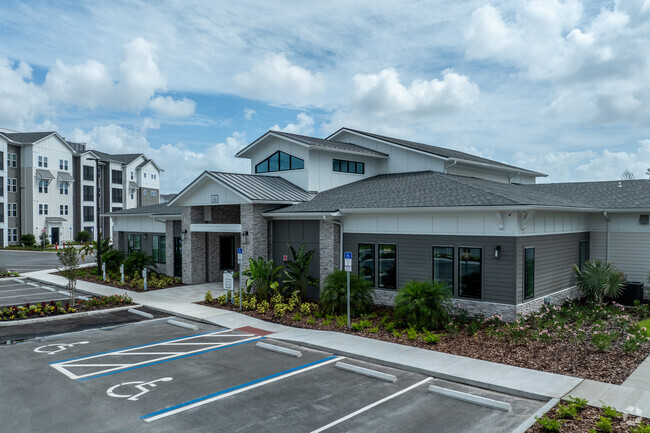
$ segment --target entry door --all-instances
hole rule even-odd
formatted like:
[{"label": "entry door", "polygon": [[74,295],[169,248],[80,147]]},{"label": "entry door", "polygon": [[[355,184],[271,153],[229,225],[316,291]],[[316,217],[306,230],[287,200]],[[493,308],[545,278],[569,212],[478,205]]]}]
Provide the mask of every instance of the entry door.
[{"label": "entry door", "polygon": [[57,227],[52,227],[51,230],[51,243],[54,244],[58,244],[59,242],[59,228]]},{"label": "entry door", "polygon": [[235,269],[235,236],[220,236],[220,248],[219,252],[220,256],[220,269],[224,270],[229,269]]},{"label": "entry door", "polygon": [[174,276],[178,277],[182,277],[182,239],[179,237],[174,237]]}]

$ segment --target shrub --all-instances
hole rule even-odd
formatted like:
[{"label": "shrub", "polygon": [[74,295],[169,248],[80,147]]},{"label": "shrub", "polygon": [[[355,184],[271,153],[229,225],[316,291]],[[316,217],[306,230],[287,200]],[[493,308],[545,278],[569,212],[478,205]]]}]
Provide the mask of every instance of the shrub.
[{"label": "shrub", "polygon": [[[131,274],[136,273],[140,274],[145,267],[149,268],[155,263],[153,257],[144,252],[134,251],[128,255],[124,261],[125,273]],[[106,253],[102,253],[102,258],[110,252],[107,251]]]},{"label": "shrub", "polygon": [[212,294],[211,291],[207,291],[204,298],[206,303],[211,303],[213,300],[214,299]]},{"label": "shrub", "polygon": [[418,332],[416,328],[414,327],[409,327],[407,330],[407,339],[410,340],[416,340],[418,336]]},{"label": "shrub", "polygon": [[615,299],[619,297],[622,293],[625,280],[624,273],[610,262],[605,263],[598,260],[588,260],[584,265],[582,270],[575,265],[573,267],[574,273],[576,277],[576,285],[585,295],[599,304],[601,304],[606,296]]},{"label": "shrub", "polygon": [[[323,288],[320,294],[320,303],[323,309],[329,313],[344,313],[347,309],[347,272],[340,270],[335,270],[323,280]],[[374,290],[367,281],[361,278],[358,275],[350,273],[350,302],[351,316],[356,316],[369,310],[373,304],[372,296],[371,295]]]},{"label": "shrub", "polygon": [[106,268],[107,272],[119,272],[120,266],[125,259],[125,255],[122,251],[111,248],[101,254],[102,261],[106,264]]},{"label": "shrub", "polygon": [[45,229],[44,228],[41,232],[39,237],[41,245],[42,248],[45,249],[45,247],[49,245],[49,237]]},{"label": "shrub", "polygon": [[440,282],[424,281],[425,282],[413,280],[407,283],[399,292],[395,301],[395,318],[401,323],[421,329],[441,329],[449,320],[450,296],[449,291],[446,285]]},{"label": "shrub", "polygon": [[466,331],[469,336],[473,336],[480,328],[482,323],[478,320],[472,320],[468,325],[466,328]]},{"label": "shrub", "polygon": [[36,240],[34,235],[30,233],[26,233],[26,234],[21,235],[21,241],[24,247],[32,247],[36,244]]},{"label": "shrub", "polygon": [[622,417],[622,413],[616,410],[614,407],[606,405],[602,405],[603,412],[603,416],[610,419],[614,418],[614,419]]},{"label": "shrub", "polygon": [[593,345],[598,351],[603,352],[607,351],[610,347],[612,343],[612,338],[609,334],[601,333],[594,333],[592,337],[591,341]]},{"label": "shrub", "polygon": [[631,428],[630,432],[633,433],[650,433],[650,424],[647,425],[642,422],[635,428]]},{"label": "shrub", "polygon": [[91,236],[89,232],[85,231],[79,231],[76,236],[76,240],[81,243],[89,242],[91,238]]},{"label": "shrub", "polygon": [[595,424],[596,428],[601,432],[605,433],[609,433],[613,431],[613,427],[611,419],[606,417],[601,416],[597,422]]},{"label": "shrub", "polygon": [[302,244],[297,252],[290,244],[289,247],[292,258],[292,260],[286,262],[285,266],[283,283],[291,290],[297,289],[304,300],[308,288],[316,286],[319,282],[309,274],[309,268],[314,256],[314,250],[305,251],[305,244]]},{"label": "shrub", "polygon": [[577,407],[570,404],[567,405],[559,404],[557,406],[557,414],[558,418],[563,419],[575,419],[577,416],[578,409]]},{"label": "shrub", "polygon": [[249,259],[249,268],[242,272],[242,274],[248,277],[246,283],[248,291],[254,290],[259,301],[264,300],[268,300],[269,294],[269,289],[274,282],[279,278],[282,267],[275,267],[273,260],[266,260],[262,257],[258,257],[258,260]]},{"label": "shrub", "polygon": [[581,410],[587,406],[588,400],[581,398],[568,396],[567,400],[571,406],[575,407],[578,411]]},{"label": "shrub", "polygon": [[434,333],[425,329],[423,332],[422,337],[426,344],[435,344],[439,342],[441,340],[442,336]]},{"label": "shrub", "polygon": [[263,300],[257,304],[257,311],[261,314],[267,314],[270,308],[269,302],[265,300]]},{"label": "shrub", "polygon": [[538,422],[542,427],[544,431],[551,432],[559,432],[561,427],[561,422],[555,419],[549,418],[548,416],[544,416],[540,418],[536,418]]}]

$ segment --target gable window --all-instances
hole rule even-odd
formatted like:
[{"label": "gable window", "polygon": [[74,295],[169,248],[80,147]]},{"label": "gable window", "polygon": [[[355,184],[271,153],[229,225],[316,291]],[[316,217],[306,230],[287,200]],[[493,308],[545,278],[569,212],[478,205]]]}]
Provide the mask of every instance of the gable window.
[{"label": "gable window", "polygon": [[579,242],[579,269],[582,270],[587,260],[589,260],[588,242],[583,240]]},{"label": "gable window", "polygon": [[132,170],[130,173],[130,180],[134,180],[134,173]]},{"label": "gable window", "polygon": [[301,159],[288,154],[284,152],[278,151],[270,156],[266,159],[255,166],[255,172],[260,173],[295,170],[304,169],[304,160]]},{"label": "gable window", "polygon": [[358,276],[367,281],[374,287],[375,283],[375,244],[358,244]]},{"label": "gable window", "polygon": [[459,247],[459,285],[458,296],[463,297],[480,299],[482,296],[482,252],[481,248],[465,247]]},{"label": "gable window", "polygon": [[454,247],[445,247],[433,246],[433,267],[432,271],[433,281],[445,284],[449,289],[451,294],[453,293],[454,287]]},{"label": "gable window", "polygon": [[336,172],[352,173],[357,174],[364,174],[365,170],[365,164],[361,162],[350,161],[335,159],[333,159],[333,171]]},{"label": "gable window", "polygon": [[141,250],[141,236],[136,234],[129,234],[128,237],[128,252],[131,253],[136,251],[140,252]]},{"label": "gable window", "polygon": [[528,247],[524,249],[524,299],[529,299],[534,297],[534,285],[535,263],[535,247]]},{"label": "gable window", "polygon": [[48,181],[43,179],[41,179],[40,181],[39,179],[38,189],[39,193],[48,193]]}]

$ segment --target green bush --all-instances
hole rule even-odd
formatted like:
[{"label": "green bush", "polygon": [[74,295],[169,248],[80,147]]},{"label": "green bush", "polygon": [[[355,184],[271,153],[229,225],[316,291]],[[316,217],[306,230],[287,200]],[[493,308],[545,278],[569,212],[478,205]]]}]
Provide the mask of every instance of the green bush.
[{"label": "green bush", "polygon": [[597,422],[595,424],[596,428],[601,432],[605,433],[609,433],[613,431],[613,427],[611,419],[606,417],[601,416]]},{"label": "green bush", "polygon": [[635,428],[631,428],[630,432],[633,433],[650,433],[650,424],[647,425],[642,422]]},{"label": "green bush", "polygon": [[276,267],[273,260],[266,260],[262,257],[258,257],[258,260],[249,259],[249,268],[242,272],[243,275],[248,277],[246,283],[248,292],[250,292],[252,288],[256,294],[258,301],[268,300],[269,296],[269,291],[271,284],[275,283],[279,279],[282,267]]},{"label": "green bush", "polygon": [[21,235],[21,241],[24,247],[32,247],[36,244],[36,240],[34,235],[30,233],[26,233],[26,234]]},{"label": "green bush", "polygon": [[206,303],[211,303],[213,300],[214,299],[212,294],[211,291],[207,291],[205,294],[204,299]]},{"label": "green bush", "polygon": [[289,247],[292,259],[285,264],[284,277],[283,284],[287,287],[289,292],[299,291],[303,300],[309,287],[315,287],[319,281],[310,276],[309,272],[309,268],[314,256],[314,250],[305,251],[305,244],[302,244],[297,252],[290,244]]},{"label": "green bush", "polygon": [[555,419],[549,418],[548,416],[544,416],[541,418],[536,418],[538,422],[542,427],[544,431],[551,432],[559,432],[561,428],[562,425],[560,421]]},{"label": "green bush", "polygon": [[[149,268],[155,263],[152,256],[149,255],[144,252],[134,251],[128,255],[124,261],[125,273],[130,274],[136,273],[140,274],[145,267]],[[102,257],[103,257],[110,252],[108,250],[106,253],[102,253]]]},{"label": "green bush", "polygon": [[76,240],[79,242],[83,243],[88,242],[90,241],[91,237],[90,233],[86,231],[79,231],[76,236]]},{"label": "green bush", "polygon": [[[323,280],[323,287],[320,294],[320,303],[324,311],[333,314],[341,314],[347,312],[347,272],[340,270],[335,270]],[[350,273],[350,315],[355,316],[361,314],[369,310],[373,304],[372,296],[371,295],[374,290],[367,281],[361,278],[358,275]]]},{"label": "green bush", "polygon": [[577,286],[586,296],[599,304],[602,303],[605,297],[616,299],[622,294],[625,278],[623,272],[610,262],[605,263],[598,260],[588,260],[584,265],[582,270],[575,265],[573,267]]},{"label": "green bush", "polygon": [[395,302],[395,318],[401,323],[408,326],[412,326],[418,329],[441,329],[449,322],[450,296],[449,290],[445,284],[439,282],[425,281],[418,281],[412,280],[405,285],[398,293]]},{"label": "green bush", "polygon": [[101,256],[102,262],[106,264],[106,268],[107,272],[119,272],[119,268],[122,263],[125,259],[125,255],[122,251],[110,248],[107,252],[102,252]]}]

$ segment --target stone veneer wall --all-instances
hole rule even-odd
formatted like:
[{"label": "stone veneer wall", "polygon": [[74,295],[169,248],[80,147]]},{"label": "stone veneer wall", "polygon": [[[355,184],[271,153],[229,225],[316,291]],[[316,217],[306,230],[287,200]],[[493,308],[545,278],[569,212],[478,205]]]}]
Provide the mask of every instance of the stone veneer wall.
[{"label": "stone veneer wall", "polygon": [[174,276],[174,220],[169,220],[165,222],[166,248],[166,259],[165,274],[169,276]]},{"label": "stone veneer wall", "polygon": [[121,245],[120,242],[120,232],[114,229],[113,230],[111,238],[113,243],[113,249],[118,250],[120,250]]},{"label": "stone veneer wall", "polygon": [[[494,315],[502,316],[503,320],[509,322],[513,322],[516,318],[518,314],[527,314],[540,309],[547,299],[551,305],[559,305],[568,299],[576,299],[582,297],[582,294],[578,288],[574,286],[543,297],[537,298],[521,304],[516,305],[487,302],[482,301],[458,298],[451,299],[453,305],[467,310],[471,315],[487,317]],[[373,299],[376,305],[380,305],[393,306],[398,291],[380,290],[376,289],[373,294]]]},{"label": "stone veneer wall", "polygon": [[191,207],[183,207],[182,212],[182,228],[186,233],[183,240],[183,246],[182,253],[183,257],[182,262],[183,273],[182,281],[186,284],[197,284],[204,283],[206,278],[205,265],[206,262],[205,257],[205,233],[192,233],[189,226],[193,223],[204,223],[204,206],[193,206]]},{"label": "stone veneer wall", "polygon": [[240,218],[242,229],[242,233],[248,232],[248,238],[247,242],[241,244],[242,250],[242,258],[241,271],[248,269],[249,259],[252,258],[256,259],[261,256],[266,260],[270,259],[269,252],[270,245],[269,242],[269,222],[260,214],[264,211],[272,207],[267,204],[240,204],[241,211]]},{"label": "stone veneer wall", "polygon": [[340,265],[340,226],[330,221],[321,221],[319,223],[319,278],[322,288],[322,283],[325,277],[332,273],[335,269],[339,269]]}]

